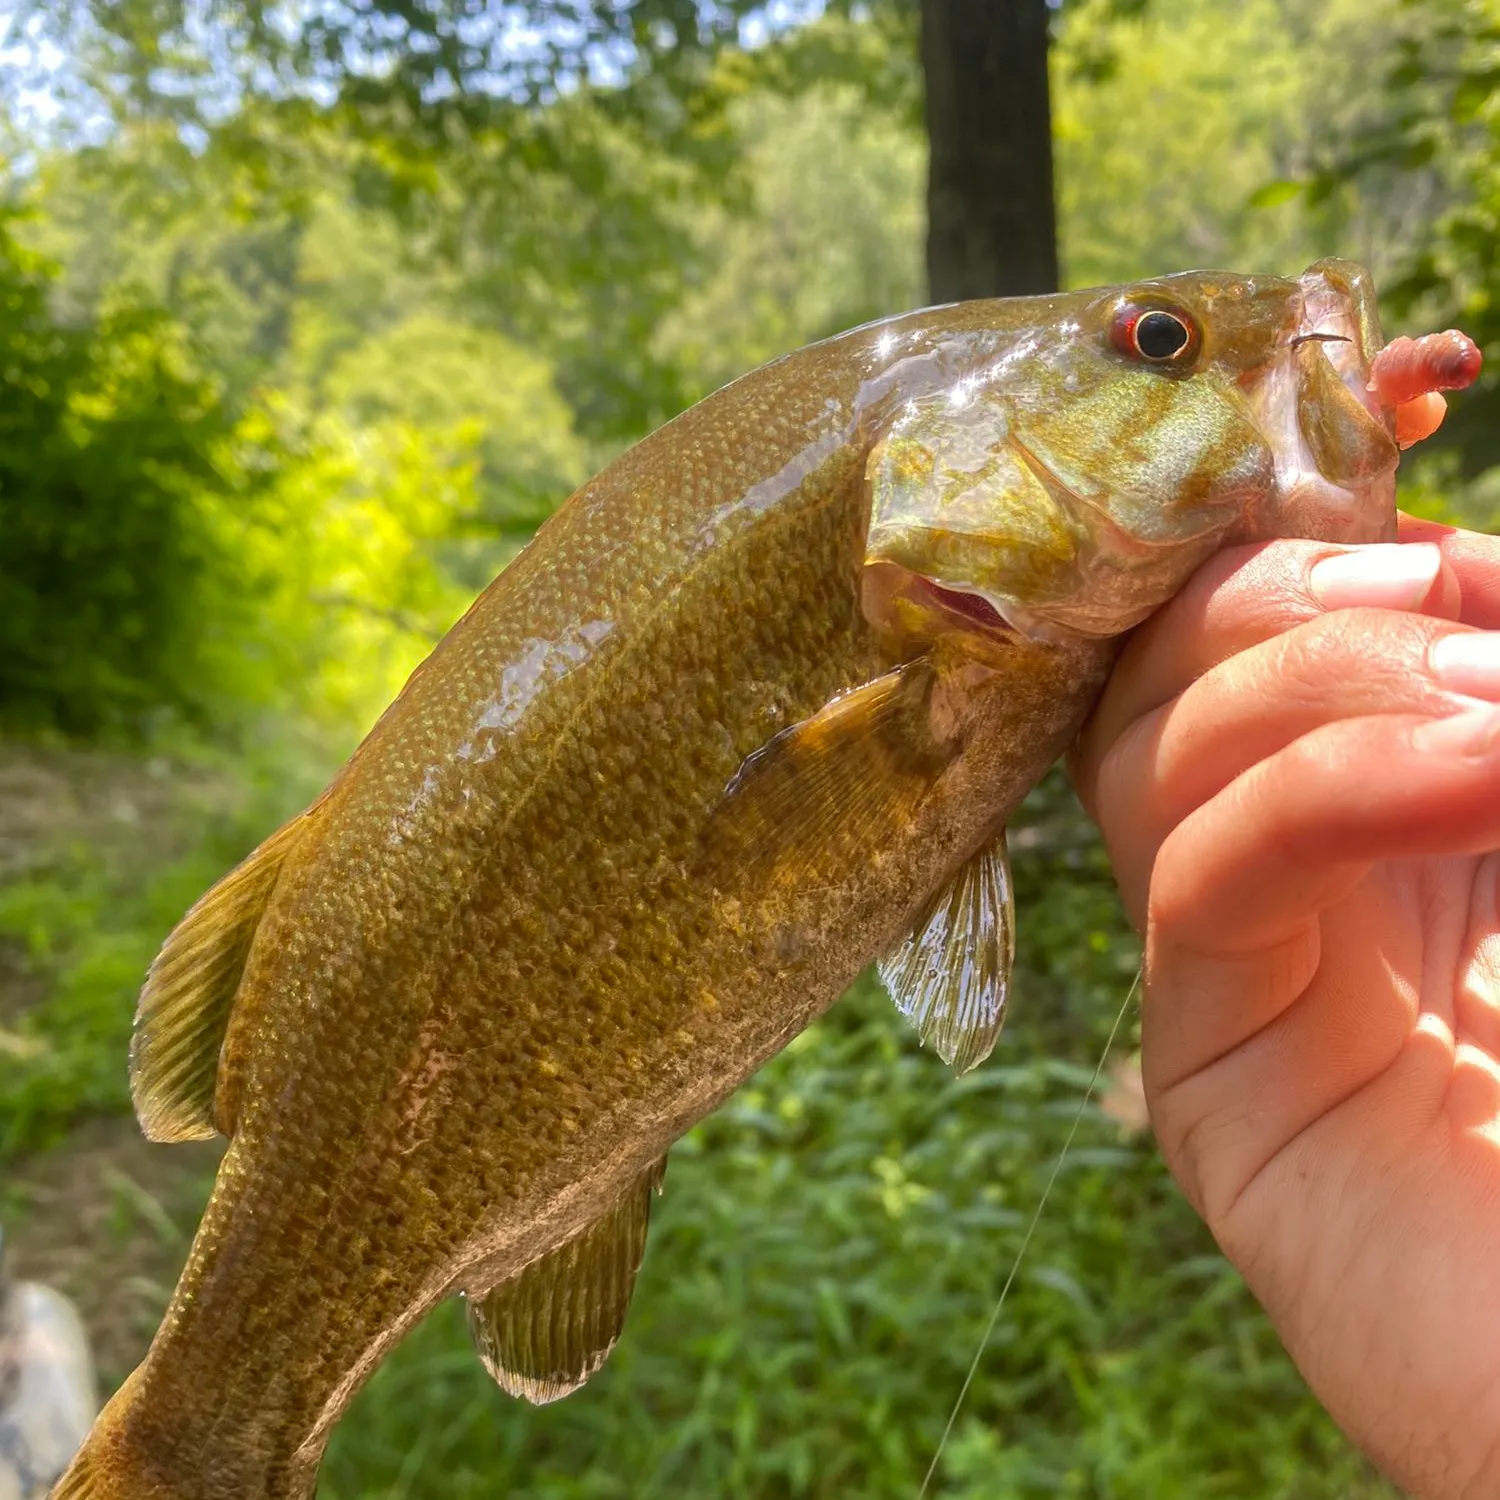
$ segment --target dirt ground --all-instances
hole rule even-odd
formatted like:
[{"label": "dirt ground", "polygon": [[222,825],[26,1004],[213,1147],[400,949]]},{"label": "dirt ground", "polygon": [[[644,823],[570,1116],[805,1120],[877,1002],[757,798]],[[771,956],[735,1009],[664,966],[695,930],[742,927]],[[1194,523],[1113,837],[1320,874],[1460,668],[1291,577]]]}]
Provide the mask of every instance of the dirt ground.
[{"label": "dirt ground", "polygon": [[87,1328],[104,1389],[116,1385],[144,1353],[180,1271],[220,1153],[217,1142],[165,1147],[145,1142],[132,1118],[85,1121],[59,1147],[19,1163],[7,1176],[7,1187],[21,1210],[7,1227],[6,1266],[15,1277],[49,1283],[75,1302]]},{"label": "dirt ground", "polygon": [[0,741],[0,882],[10,881],[56,858],[58,852],[83,841],[106,852],[130,850],[133,858],[149,860],[171,856],[184,808],[201,799],[224,795],[225,780],[211,771],[159,757],[147,758],[60,746]]}]

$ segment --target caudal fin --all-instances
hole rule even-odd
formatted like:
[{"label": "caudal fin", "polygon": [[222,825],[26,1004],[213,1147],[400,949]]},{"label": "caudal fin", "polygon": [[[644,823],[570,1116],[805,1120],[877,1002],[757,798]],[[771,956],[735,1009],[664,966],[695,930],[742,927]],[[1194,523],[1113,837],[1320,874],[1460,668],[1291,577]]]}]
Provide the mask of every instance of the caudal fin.
[{"label": "caudal fin", "polygon": [[117,1465],[111,1465],[91,1438],[87,1441],[51,1492],[48,1500],[166,1500],[165,1493],[149,1483],[121,1472]]},{"label": "caudal fin", "polygon": [[47,1500],[199,1500],[198,1496],[182,1495],[145,1470],[124,1432],[124,1419],[133,1399],[133,1388],[140,1377],[137,1370],[105,1405],[77,1454],[51,1492]]},{"label": "caudal fin", "polygon": [[49,1500],[168,1500],[167,1493],[135,1470],[117,1436],[117,1415],[123,1390],[107,1406],[97,1419],[84,1443],[50,1493]]},{"label": "caudal fin", "polygon": [[316,1484],[316,1460],[297,1469],[260,1462],[247,1469],[234,1455],[217,1449],[206,1464],[195,1464],[189,1472],[181,1467],[182,1456],[172,1440],[176,1424],[161,1421],[144,1392],[143,1367],[137,1370],[103,1408],[83,1445],[49,1495],[48,1500],[312,1500]]},{"label": "caudal fin", "polygon": [[113,1485],[108,1479],[97,1471],[95,1465],[87,1459],[86,1450],[79,1454],[51,1492],[49,1500],[125,1500],[126,1492]]}]

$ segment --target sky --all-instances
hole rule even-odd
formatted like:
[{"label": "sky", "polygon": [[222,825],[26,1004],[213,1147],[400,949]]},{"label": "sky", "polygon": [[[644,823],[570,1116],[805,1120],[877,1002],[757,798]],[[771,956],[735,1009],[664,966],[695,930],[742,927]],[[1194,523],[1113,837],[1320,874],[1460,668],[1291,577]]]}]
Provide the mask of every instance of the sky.
[{"label": "sky", "polygon": [[[61,48],[39,35],[41,28],[40,17],[33,16],[23,27],[15,0],[0,0],[0,75],[10,74],[14,70],[24,70],[29,77],[13,94],[15,109],[23,126],[46,126],[55,121],[62,110],[61,90],[68,59]],[[6,93],[11,91],[8,77]]]},{"label": "sky", "polygon": [[[107,107],[87,88],[73,51],[83,37],[77,26],[57,25],[56,17],[67,7],[55,7],[50,28],[35,5],[24,0],[0,0],[0,98],[23,139],[42,144],[94,144],[108,135],[111,121]],[[758,47],[777,34],[813,19],[825,8],[825,0],[771,0],[740,23],[739,40],[746,48]],[[501,51],[521,58],[549,41],[547,31],[526,26],[511,16],[502,39]],[[594,82],[607,85],[620,81],[629,62],[628,51],[600,49],[589,53],[589,71]],[[214,27],[202,18],[213,0],[189,0],[190,25],[199,46],[212,53]],[[338,0],[287,0],[288,26],[296,13],[337,5]],[[232,110],[235,96],[231,84],[222,105],[223,113]],[[507,9],[502,0],[495,0],[497,16]],[[160,86],[169,89],[172,81],[163,76]],[[712,7],[712,0],[699,0],[704,9]],[[72,48],[65,34],[72,31]],[[226,58],[225,81],[230,84]]]}]

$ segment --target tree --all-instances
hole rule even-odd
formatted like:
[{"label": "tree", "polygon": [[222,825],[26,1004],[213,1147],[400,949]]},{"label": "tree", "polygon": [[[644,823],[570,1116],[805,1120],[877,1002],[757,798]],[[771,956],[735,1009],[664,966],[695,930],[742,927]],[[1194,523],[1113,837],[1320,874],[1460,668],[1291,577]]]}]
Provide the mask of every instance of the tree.
[{"label": "tree", "polygon": [[1047,57],[1050,10],[1045,0],[922,0],[921,50],[926,86],[926,117],[930,146],[927,259],[931,296],[939,302],[989,296],[1048,292],[1058,288],[1058,272]]},{"label": "tree", "polygon": [[130,306],[105,308],[88,327],[61,327],[53,320],[48,298],[57,270],[18,242],[12,213],[0,212],[0,580],[0,722],[27,728],[52,724],[71,732],[96,733],[163,705],[191,713],[199,683],[193,680],[204,594],[218,556],[202,517],[205,503],[229,489],[219,458],[229,423],[209,384],[192,370],[164,318]]},{"label": "tree", "polygon": [[[544,137],[535,110],[591,79],[618,81],[589,90],[607,115],[654,153],[692,164],[707,182],[723,182],[728,164],[720,58],[776,9],[757,0],[531,0],[501,9],[476,0],[367,0],[358,6],[314,7],[295,23],[269,0],[160,0],[149,6],[118,6],[110,0],[24,0],[9,35],[17,43],[26,23],[71,49],[96,103],[121,120],[164,118],[191,132],[233,138],[263,166],[290,153],[245,124],[258,117],[244,107],[257,99],[282,116],[281,142],[331,128],[345,138],[375,140],[383,187],[394,203],[423,191],[435,163],[471,151],[494,167],[499,155],[525,156],[530,170]],[[828,17],[862,14],[916,39],[918,11],[931,147],[928,260],[931,295],[937,300],[1051,290],[1058,280],[1047,73],[1048,0],[880,0],[857,8],[848,0],[828,0]]]},{"label": "tree", "polygon": [[1454,453],[1469,477],[1500,467],[1500,391],[1493,371],[1500,351],[1500,61],[1500,7],[1492,0],[1434,0],[1402,6],[1402,25],[1388,35],[1383,65],[1369,70],[1382,86],[1370,91],[1378,102],[1347,139],[1337,142],[1303,184],[1315,202],[1355,189],[1361,197],[1381,199],[1399,211],[1398,255],[1384,289],[1387,310],[1416,330],[1452,323],[1465,329],[1482,347],[1489,363],[1479,384],[1455,399],[1453,413],[1427,454]]}]

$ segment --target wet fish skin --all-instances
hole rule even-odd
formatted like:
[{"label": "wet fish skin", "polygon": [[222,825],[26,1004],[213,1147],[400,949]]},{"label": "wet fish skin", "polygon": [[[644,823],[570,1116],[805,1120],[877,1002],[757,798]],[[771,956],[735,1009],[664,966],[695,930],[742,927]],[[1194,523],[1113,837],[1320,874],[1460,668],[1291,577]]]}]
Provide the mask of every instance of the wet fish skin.
[{"label": "wet fish skin", "polygon": [[[363,1380],[417,1318],[454,1290],[481,1296],[580,1234],[655,1171],[670,1144],[831,1003],[872,960],[892,950],[1074,736],[1108,673],[1119,635],[1055,629],[1031,636],[959,609],[972,580],[929,575],[868,554],[872,453],[912,402],[935,401],[1038,330],[1058,357],[1009,387],[1045,417],[1053,449],[1107,480],[1110,448],[1060,425],[1045,404],[1085,368],[1123,432],[1133,388],[1167,416],[1170,404],[1100,347],[1100,319],[1115,303],[1095,292],[925,311],[814,346],[737,382],[628,452],[562,509],[442,642],[313,809],[279,835],[253,927],[212,962],[242,964],[203,1118],[139,1084],[177,1059],[147,1034],[135,1055],[142,1120],[159,1139],[222,1130],[231,1140],[181,1282],[147,1358],[109,1405],[58,1494],[100,1500],[290,1500],[311,1495],[327,1434]],[[1269,535],[1283,466],[1230,450],[1222,431],[1170,471],[1142,450],[1125,457],[1215,512],[1183,515],[1175,563],[1166,531],[1107,569],[1115,608],[1135,615],[1143,592],[1166,596],[1253,502]],[[1282,355],[1300,308],[1298,283],[1264,280],[1239,344],[1223,338],[1211,375],[1242,443],[1265,437],[1243,383]],[[1106,533],[1126,532],[1145,492],[1135,480]],[[1061,597],[984,600],[1023,619]],[[1379,493],[1367,509],[1371,535],[1388,524]],[[1089,341],[1082,365],[1054,346]],[[152,983],[174,975],[171,941]]]}]

